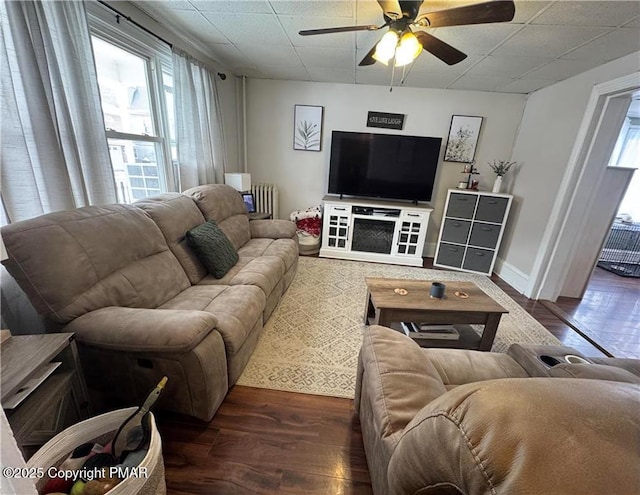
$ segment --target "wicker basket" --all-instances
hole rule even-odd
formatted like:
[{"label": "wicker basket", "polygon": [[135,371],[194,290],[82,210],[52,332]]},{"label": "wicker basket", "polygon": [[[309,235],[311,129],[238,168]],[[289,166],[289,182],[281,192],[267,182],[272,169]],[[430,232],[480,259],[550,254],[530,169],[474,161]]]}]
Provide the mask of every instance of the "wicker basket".
[{"label": "wicker basket", "polygon": [[[110,412],[78,423],[68,428],[51,439],[31,457],[27,463],[27,467],[48,469],[53,466],[59,466],[77,446],[87,442],[95,442],[99,443],[109,441],[123,421],[138,409],[134,407]],[[161,439],[152,414],[151,423],[151,435],[149,451],[138,467],[146,468],[147,477],[128,477],[104,495],[127,495],[131,494],[148,495],[165,495],[166,491],[162,453]],[[39,491],[46,483],[46,477],[35,484]]]}]

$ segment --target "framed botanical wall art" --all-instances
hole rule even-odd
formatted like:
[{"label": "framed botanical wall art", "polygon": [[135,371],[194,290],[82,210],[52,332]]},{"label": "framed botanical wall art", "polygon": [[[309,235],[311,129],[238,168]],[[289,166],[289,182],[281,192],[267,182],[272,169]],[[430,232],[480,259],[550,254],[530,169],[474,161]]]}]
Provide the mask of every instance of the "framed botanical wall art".
[{"label": "framed botanical wall art", "polygon": [[474,161],[477,144],[483,119],[483,117],[456,115],[453,115],[444,156],[444,161],[470,163]]},{"label": "framed botanical wall art", "polygon": [[323,110],[323,106],[294,105],[294,150],[317,151],[321,151]]}]

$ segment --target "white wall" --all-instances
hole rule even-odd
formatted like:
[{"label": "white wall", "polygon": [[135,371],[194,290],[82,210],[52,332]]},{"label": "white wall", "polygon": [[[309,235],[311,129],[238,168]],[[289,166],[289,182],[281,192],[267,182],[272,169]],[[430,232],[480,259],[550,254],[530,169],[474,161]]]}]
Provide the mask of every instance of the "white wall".
[{"label": "white wall", "polygon": [[560,184],[567,170],[568,164],[593,86],[638,71],[640,67],[640,55],[636,53],[611,62],[531,94],[528,99],[511,158],[523,164],[516,173],[510,192],[514,195],[514,204],[503,240],[500,255],[503,259],[500,275],[503,271],[521,275],[520,281],[503,277],[517,288],[524,290],[533,269],[535,260],[541,248],[541,243],[558,194]]},{"label": "white wall", "polygon": [[[391,93],[388,87],[378,86],[249,79],[247,85],[248,170],[252,175],[252,182],[268,182],[277,184],[280,190],[280,216],[286,219],[291,211],[319,204],[327,191],[331,130],[337,130],[442,137],[442,158],[452,114],[480,116],[484,117],[476,158],[480,173],[480,188],[486,190],[492,187],[494,176],[486,164],[494,159],[508,159],[511,155],[515,137],[526,101],[524,95],[496,94],[480,92],[395,87]],[[295,104],[317,105],[324,106],[324,126],[321,152],[293,151],[293,113]],[[434,209],[428,231],[427,244],[436,242],[447,189],[454,187],[462,177],[462,164],[440,161],[431,205]],[[376,111],[405,114],[405,125],[402,131],[368,128],[366,122],[368,111]]]}]

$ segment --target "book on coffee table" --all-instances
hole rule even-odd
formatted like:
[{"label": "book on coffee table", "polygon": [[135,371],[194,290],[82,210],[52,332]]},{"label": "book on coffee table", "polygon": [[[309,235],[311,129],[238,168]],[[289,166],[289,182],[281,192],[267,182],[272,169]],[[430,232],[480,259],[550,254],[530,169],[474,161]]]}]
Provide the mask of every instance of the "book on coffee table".
[{"label": "book on coffee table", "polygon": [[421,324],[412,322],[401,322],[402,329],[406,335],[415,340],[432,340],[436,339],[441,340],[460,340],[460,334],[453,325],[442,324],[438,325]]}]

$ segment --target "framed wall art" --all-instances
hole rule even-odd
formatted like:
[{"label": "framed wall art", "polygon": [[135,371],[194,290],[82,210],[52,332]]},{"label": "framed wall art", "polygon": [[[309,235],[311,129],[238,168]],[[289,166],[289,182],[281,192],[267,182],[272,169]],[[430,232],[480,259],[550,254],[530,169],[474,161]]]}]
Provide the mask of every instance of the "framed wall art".
[{"label": "framed wall art", "polygon": [[453,115],[452,118],[446,147],[444,157],[444,161],[467,163],[472,163],[474,160],[483,117],[457,115]]},{"label": "framed wall art", "polygon": [[294,105],[294,150],[317,151],[321,151],[323,110],[323,106]]}]

